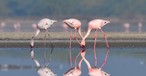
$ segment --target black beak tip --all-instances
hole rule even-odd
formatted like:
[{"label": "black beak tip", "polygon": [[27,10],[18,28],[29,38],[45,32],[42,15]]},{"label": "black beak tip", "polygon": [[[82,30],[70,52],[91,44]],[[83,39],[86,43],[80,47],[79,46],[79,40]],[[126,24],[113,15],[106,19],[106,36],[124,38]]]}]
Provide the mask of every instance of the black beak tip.
[{"label": "black beak tip", "polygon": [[82,50],[83,53],[86,49],[86,46],[85,45],[81,45],[80,47]]}]

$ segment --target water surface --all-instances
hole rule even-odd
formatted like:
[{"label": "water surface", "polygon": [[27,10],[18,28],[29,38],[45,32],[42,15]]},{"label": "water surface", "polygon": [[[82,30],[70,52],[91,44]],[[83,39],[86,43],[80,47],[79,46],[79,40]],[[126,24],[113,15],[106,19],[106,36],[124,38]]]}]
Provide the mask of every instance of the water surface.
[{"label": "water surface", "polygon": [[[109,57],[108,55],[107,63],[103,68],[103,70],[110,74],[112,75],[110,76],[145,76],[146,74],[145,69],[146,71],[146,52],[145,50],[146,48],[110,48]],[[21,73],[21,76],[38,76],[36,70],[34,62],[31,60],[30,53],[30,48],[0,48],[0,76],[20,76]],[[69,49],[67,48],[55,48],[51,58],[51,61],[49,65],[50,69],[51,69],[60,76],[64,73],[70,68],[69,59]],[[48,60],[49,58],[50,49],[46,48],[46,49],[39,48],[35,48],[35,56],[39,61],[42,65],[44,62],[43,58],[44,52],[45,50],[47,58]],[[106,49],[104,48],[97,48],[97,53],[98,67],[100,67],[104,60]],[[93,59],[93,49],[91,48],[87,48],[87,50],[86,57],[93,67],[94,64]],[[88,71],[85,62],[83,62],[82,65],[82,75],[80,76],[88,76]],[[72,50],[73,54],[73,57],[75,57],[79,51],[81,49],[77,48],[73,48]],[[4,68],[8,66],[10,67],[6,68]],[[80,58],[81,57],[79,57],[78,62]]]}]

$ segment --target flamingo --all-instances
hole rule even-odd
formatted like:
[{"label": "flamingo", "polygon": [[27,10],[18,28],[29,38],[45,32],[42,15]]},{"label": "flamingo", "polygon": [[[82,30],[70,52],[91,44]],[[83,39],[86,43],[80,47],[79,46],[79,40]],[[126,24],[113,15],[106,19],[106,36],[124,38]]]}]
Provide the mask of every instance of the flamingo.
[{"label": "flamingo", "polygon": [[31,25],[34,31],[38,30],[37,29],[37,25],[34,23]]},{"label": "flamingo", "polygon": [[139,22],[138,25],[138,32],[141,33],[142,31],[142,26],[143,26],[141,22]]},{"label": "flamingo", "polygon": [[[30,55],[32,59],[35,63],[37,68],[37,72],[39,76],[57,76],[52,70],[48,68],[48,65],[46,65],[43,67],[41,66],[37,59],[34,58],[34,53],[33,48],[31,48]],[[47,62],[46,64],[48,64]]]},{"label": "flamingo", "polygon": [[15,30],[15,32],[20,32],[20,28],[21,26],[20,22],[16,22],[13,26]]},{"label": "flamingo", "polygon": [[65,73],[64,74],[63,76],[80,76],[81,74],[81,64],[83,60],[83,58],[79,61],[78,66],[74,67],[70,69]]},{"label": "flamingo", "polygon": [[6,23],[5,22],[1,22],[0,25],[0,31],[3,32],[5,31],[3,31],[5,26],[6,26]]},{"label": "flamingo", "polygon": [[102,68],[92,67],[91,67],[90,63],[88,61],[85,57],[85,53],[87,52],[84,51],[80,53],[82,54],[81,55],[83,59],[87,65],[89,73],[90,76],[109,76],[111,75],[107,73],[102,70],[100,69]]},{"label": "flamingo", "polygon": [[[81,33],[81,23],[78,19],[70,18],[71,19],[67,19],[62,22],[67,25],[69,27],[73,29],[75,29],[75,34],[74,32],[75,37],[74,37],[77,41],[79,43],[80,45],[80,43],[76,36],[76,30],[78,30],[78,32],[81,38],[83,38],[83,35]],[[70,65],[72,68],[72,58],[71,45],[72,36],[72,32],[71,30],[70,37],[70,46],[69,44],[70,52]],[[75,61],[76,62],[76,58]],[[76,65],[76,63],[74,64]]]},{"label": "flamingo", "polygon": [[123,25],[125,29],[125,33],[129,33],[130,31],[129,32],[130,24],[131,23],[124,23],[124,25]]},{"label": "flamingo", "polygon": [[31,47],[35,46],[34,45],[34,39],[40,32],[40,30],[45,30],[46,32],[45,37],[48,32],[48,30],[47,29],[56,22],[58,22],[56,20],[52,20],[47,18],[43,18],[45,19],[41,19],[38,23],[37,26],[37,30],[34,36],[32,37],[31,42]]},{"label": "flamingo", "polygon": [[109,48],[109,45],[107,39],[106,34],[102,29],[103,26],[111,22],[107,20],[97,19],[93,19],[95,20],[91,20],[88,24],[88,30],[86,34],[82,40],[81,43],[81,45],[85,45],[85,40],[89,35],[92,29],[96,30],[95,31],[94,36],[95,37],[94,44],[94,55],[95,67],[97,63],[96,52],[96,42],[97,34],[96,33],[98,29],[100,29],[104,36],[106,43],[107,48]]}]

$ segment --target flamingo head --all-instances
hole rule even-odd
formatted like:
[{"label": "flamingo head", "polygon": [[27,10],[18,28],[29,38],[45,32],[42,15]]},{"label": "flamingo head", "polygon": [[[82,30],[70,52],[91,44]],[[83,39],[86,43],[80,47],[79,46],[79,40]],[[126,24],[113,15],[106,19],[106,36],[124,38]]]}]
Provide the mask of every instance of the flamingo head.
[{"label": "flamingo head", "polygon": [[45,67],[46,68],[39,68],[37,72],[38,72],[39,76],[58,76],[52,72],[49,68]]},{"label": "flamingo head", "polygon": [[109,76],[111,75],[101,70],[101,74],[104,76]]},{"label": "flamingo head", "polygon": [[46,29],[51,26],[55,23],[57,22],[57,20],[53,20],[49,19],[51,20],[47,20],[45,24],[46,28]]},{"label": "flamingo head", "polygon": [[111,22],[107,20],[102,20],[101,22],[102,26],[101,24],[102,27],[107,24]]},{"label": "flamingo head", "polygon": [[81,70],[77,67],[75,67],[70,69],[62,76],[80,76],[81,74]]},{"label": "flamingo head", "polygon": [[64,24],[71,28],[74,28],[73,24],[74,23],[70,20],[67,19],[63,21]]},{"label": "flamingo head", "polygon": [[57,20],[50,20],[49,22],[51,25],[57,22]]}]

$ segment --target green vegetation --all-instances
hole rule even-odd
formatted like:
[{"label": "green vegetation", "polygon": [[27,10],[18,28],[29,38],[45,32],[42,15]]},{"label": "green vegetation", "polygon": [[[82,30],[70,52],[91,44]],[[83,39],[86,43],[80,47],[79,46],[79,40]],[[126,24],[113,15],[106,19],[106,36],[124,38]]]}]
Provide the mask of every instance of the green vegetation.
[{"label": "green vegetation", "polygon": [[145,6],[146,8],[146,0],[0,0],[0,16],[3,17],[7,17],[7,16],[11,17],[16,16],[22,17],[27,16],[27,17],[32,16],[30,17],[43,16],[52,16],[60,18],[69,17],[89,18],[102,17],[115,17],[128,18],[132,19],[133,18],[144,18],[146,13]]}]

